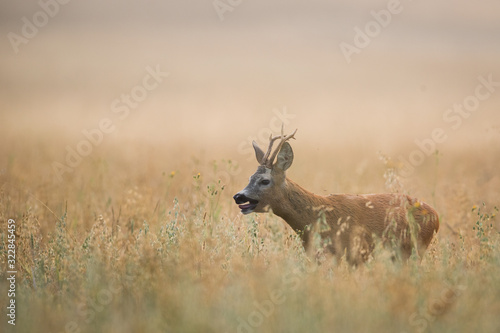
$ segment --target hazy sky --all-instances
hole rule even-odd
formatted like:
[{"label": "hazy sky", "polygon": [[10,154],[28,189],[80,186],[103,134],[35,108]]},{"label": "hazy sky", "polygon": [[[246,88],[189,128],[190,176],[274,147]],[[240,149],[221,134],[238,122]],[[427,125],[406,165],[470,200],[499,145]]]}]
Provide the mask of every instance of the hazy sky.
[{"label": "hazy sky", "polygon": [[[500,82],[500,2],[496,1],[320,1],[70,1],[66,4],[44,1],[2,2],[0,13],[1,46],[0,51],[0,120],[5,124],[31,130],[58,130],[79,136],[82,129],[96,125],[104,117],[111,117],[120,129],[117,135],[132,135],[165,139],[191,138],[200,135],[212,138],[245,137],[268,125],[278,110],[288,110],[291,127],[299,127],[306,140],[364,140],[389,145],[399,140],[412,142],[415,138],[428,136],[435,127],[443,126],[443,116],[448,108],[461,103],[475,91],[479,77],[491,75]],[[456,133],[465,138],[483,136],[488,127],[499,125],[500,89],[482,102]],[[143,98],[141,87],[155,68],[165,74]]]}]

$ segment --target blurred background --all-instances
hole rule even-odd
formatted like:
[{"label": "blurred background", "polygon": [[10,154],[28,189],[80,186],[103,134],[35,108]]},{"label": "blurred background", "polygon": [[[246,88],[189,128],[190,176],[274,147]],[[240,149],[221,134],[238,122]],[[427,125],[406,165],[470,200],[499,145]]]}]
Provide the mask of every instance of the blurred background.
[{"label": "blurred background", "polygon": [[[110,119],[114,127],[93,150],[115,143],[127,154],[127,143],[138,142],[159,147],[158,152],[167,155],[174,149],[180,151],[172,159],[204,153],[207,158],[229,158],[243,163],[249,160],[249,137],[265,137],[262,129],[273,128],[277,111],[288,115],[287,130],[299,129],[294,147],[297,155],[313,152],[319,164],[326,154],[340,160],[345,149],[361,154],[382,152],[391,156],[408,156],[416,147],[414,141],[430,138],[433,128],[444,128],[448,138],[436,148],[475,152],[479,147],[500,145],[500,87],[454,130],[442,117],[447,110],[474,93],[480,76],[500,82],[500,1],[321,1],[154,1],[69,1],[63,4],[53,0],[36,1],[3,1],[0,13],[1,46],[0,51],[0,145],[10,149],[27,147],[47,150],[51,160],[64,162],[68,146],[75,148],[85,137],[81,131],[98,128],[101,119]],[[348,44],[355,48],[358,32],[370,29],[367,43],[346,57],[340,46]],[[144,79],[155,68],[166,74],[152,90],[142,89]],[[391,6],[397,9],[381,26],[373,15]],[[141,100],[127,108],[121,99],[135,90]],[[36,168],[53,172],[51,164],[37,163]]]}]

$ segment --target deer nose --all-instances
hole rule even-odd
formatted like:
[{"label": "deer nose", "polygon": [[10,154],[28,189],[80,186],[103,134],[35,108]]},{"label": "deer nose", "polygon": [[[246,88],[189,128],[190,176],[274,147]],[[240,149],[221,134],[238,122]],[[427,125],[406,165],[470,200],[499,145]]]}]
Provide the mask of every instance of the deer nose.
[{"label": "deer nose", "polygon": [[241,204],[247,201],[245,196],[242,194],[238,193],[234,195],[233,198],[234,199],[236,204]]}]

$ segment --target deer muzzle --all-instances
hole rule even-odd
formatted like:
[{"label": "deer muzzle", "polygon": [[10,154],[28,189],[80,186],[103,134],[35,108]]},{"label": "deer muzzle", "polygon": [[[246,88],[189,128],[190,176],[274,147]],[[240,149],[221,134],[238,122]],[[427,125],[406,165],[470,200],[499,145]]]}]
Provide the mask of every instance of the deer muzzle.
[{"label": "deer muzzle", "polygon": [[248,197],[245,195],[241,193],[237,193],[233,198],[243,214],[248,214],[252,212],[257,206],[259,202],[259,201]]}]

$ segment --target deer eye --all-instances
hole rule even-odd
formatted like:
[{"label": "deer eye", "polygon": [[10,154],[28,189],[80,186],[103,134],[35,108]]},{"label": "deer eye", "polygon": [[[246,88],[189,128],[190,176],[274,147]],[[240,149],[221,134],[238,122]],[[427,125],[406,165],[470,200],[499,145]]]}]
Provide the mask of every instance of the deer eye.
[{"label": "deer eye", "polygon": [[260,182],[262,185],[269,185],[270,184],[270,180],[265,179]]}]

